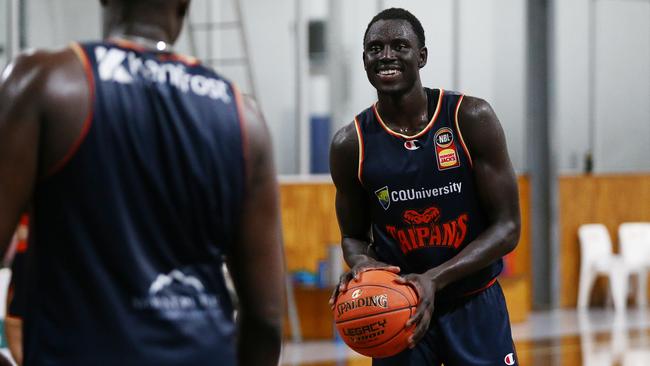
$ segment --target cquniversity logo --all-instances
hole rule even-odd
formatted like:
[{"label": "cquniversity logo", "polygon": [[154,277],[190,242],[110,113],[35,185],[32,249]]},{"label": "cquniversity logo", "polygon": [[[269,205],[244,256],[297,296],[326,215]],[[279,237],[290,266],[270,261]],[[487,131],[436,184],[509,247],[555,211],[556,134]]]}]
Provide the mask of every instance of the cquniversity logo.
[{"label": "cquniversity logo", "polygon": [[389,208],[391,200],[390,199],[390,192],[387,186],[384,187],[379,189],[380,190],[375,191],[375,193],[382,207],[386,210]]}]

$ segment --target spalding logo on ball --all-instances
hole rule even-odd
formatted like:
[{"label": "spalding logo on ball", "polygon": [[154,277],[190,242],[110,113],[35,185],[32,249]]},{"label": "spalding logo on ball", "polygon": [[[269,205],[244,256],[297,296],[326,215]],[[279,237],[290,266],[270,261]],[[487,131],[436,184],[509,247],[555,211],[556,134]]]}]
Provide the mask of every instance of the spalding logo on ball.
[{"label": "spalding logo on ball", "polygon": [[406,322],[415,313],[418,302],[418,296],[411,286],[394,282],[399,276],[391,272],[383,270],[373,270],[361,273],[359,281],[350,281],[347,290],[338,296],[334,309],[334,316],[336,328],[340,336],[349,347],[361,354],[375,358],[381,358],[395,355],[408,347],[408,339],[413,333],[415,326],[406,328]]}]

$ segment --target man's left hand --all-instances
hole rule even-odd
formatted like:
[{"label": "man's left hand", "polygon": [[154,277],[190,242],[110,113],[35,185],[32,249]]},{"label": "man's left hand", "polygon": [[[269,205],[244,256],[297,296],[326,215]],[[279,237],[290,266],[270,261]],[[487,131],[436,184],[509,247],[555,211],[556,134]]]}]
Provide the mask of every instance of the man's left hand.
[{"label": "man's left hand", "polygon": [[436,288],[435,282],[430,277],[425,274],[410,274],[402,276],[395,282],[412,286],[415,288],[419,298],[419,302],[415,314],[406,322],[406,329],[415,324],[415,329],[412,336],[409,339],[409,348],[413,348],[427,332],[432,316],[434,308],[434,303]]}]

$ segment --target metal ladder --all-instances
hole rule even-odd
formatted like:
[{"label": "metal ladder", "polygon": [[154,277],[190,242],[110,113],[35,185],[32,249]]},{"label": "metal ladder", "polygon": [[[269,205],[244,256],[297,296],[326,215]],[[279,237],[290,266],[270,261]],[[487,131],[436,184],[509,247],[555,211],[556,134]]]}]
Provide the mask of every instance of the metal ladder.
[{"label": "metal ladder", "polygon": [[[188,27],[189,41],[192,53],[199,58],[206,64],[220,71],[236,82],[244,94],[250,95],[259,103],[258,96],[253,75],[248,40],[242,13],[241,0],[194,0],[188,19]],[[234,56],[225,54],[221,37],[225,33],[232,34],[238,39],[240,54]],[[244,68],[244,81],[237,77],[235,71],[231,74],[226,71],[237,67]],[[225,10],[230,10],[232,19],[224,20]]]}]

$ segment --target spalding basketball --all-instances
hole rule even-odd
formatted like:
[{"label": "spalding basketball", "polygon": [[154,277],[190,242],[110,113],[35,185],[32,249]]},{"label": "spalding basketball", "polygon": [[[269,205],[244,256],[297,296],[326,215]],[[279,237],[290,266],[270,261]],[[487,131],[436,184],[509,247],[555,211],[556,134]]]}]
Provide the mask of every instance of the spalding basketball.
[{"label": "spalding basketball", "polygon": [[340,336],[349,347],[363,355],[375,358],[381,358],[395,355],[408,347],[408,340],[414,331],[415,325],[406,328],[406,322],[415,313],[418,302],[418,296],[411,286],[394,282],[399,276],[386,270],[370,270],[361,274],[358,282],[353,280],[349,282],[347,290],[338,296],[334,309],[334,317],[336,328]]}]

